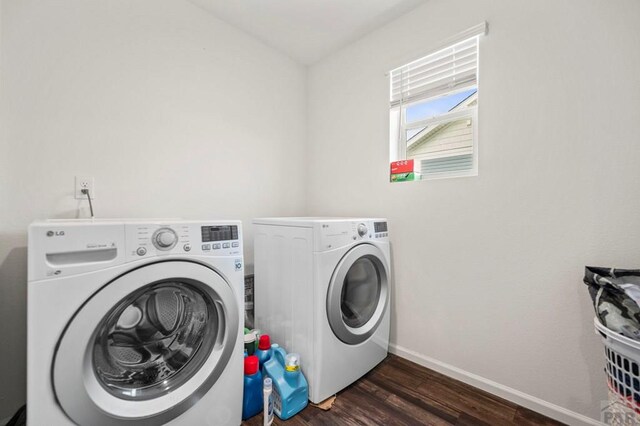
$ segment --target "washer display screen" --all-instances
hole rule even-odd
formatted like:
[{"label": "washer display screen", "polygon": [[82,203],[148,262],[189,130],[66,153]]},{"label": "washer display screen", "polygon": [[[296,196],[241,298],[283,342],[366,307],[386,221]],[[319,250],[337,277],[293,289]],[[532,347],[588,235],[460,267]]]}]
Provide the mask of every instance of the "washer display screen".
[{"label": "washer display screen", "polygon": [[225,226],[205,226],[201,227],[202,242],[210,242],[230,240],[238,240],[238,227],[235,225],[227,225]]}]

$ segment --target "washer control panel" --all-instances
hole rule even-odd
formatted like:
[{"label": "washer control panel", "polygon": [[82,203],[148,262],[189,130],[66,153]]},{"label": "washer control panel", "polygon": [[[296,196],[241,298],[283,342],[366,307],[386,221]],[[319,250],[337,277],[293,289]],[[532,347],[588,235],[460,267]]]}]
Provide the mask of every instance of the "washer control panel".
[{"label": "washer control panel", "polygon": [[126,228],[127,254],[132,260],[154,256],[173,254],[181,254],[220,256],[235,256],[242,255],[240,224],[226,223],[178,222],[180,223],[150,223],[128,224]]}]

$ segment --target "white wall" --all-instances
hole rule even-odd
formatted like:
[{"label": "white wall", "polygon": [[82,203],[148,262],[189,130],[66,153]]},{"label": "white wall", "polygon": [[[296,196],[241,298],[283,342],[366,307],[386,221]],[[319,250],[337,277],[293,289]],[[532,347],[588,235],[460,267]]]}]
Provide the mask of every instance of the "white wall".
[{"label": "white wall", "polygon": [[2,0],[0,46],[2,69],[0,83],[2,132],[0,142],[0,334],[3,343],[0,353],[0,420],[10,415],[25,401],[26,283],[26,226],[35,219],[75,217],[80,204],[71,197],[76,173],[95,176],[97,216],[106,217],[238,218],[244,220],[247,258],[252,259],[252,235],[248,220],[259,215],[300,215],[304,208],[305,107],[306,69],[184,0],[69,0],[61,1]]},{"label": "white wall", "polygon": [[[593,309],[582,281],[584,265],[640,267],[640,196],[640,146],[638,135],[640,108],[640,3],[636,0],[507,1],[487,0],[432,0],[411,14],[396,20],[310,68],[308,95],[310,160],[308,210],[311,215],[387,215],[392,239],[395,281],[392,340],[396,345],[582,414],[599,418],[600,401],[606,398],[602,348],[592,330]],[[388,184],[388,70],[429,52],[431,46],[487,19],[490,34],[480,41],[479,177],[407,183]]]}]

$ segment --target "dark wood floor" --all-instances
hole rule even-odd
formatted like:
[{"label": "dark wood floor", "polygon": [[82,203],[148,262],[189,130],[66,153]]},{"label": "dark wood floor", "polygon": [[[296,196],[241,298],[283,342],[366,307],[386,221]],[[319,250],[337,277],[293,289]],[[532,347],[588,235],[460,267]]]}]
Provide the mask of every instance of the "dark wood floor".
[{"label": "dark wood floor", "polygon": [[[285,422],[276,418],[273,424],[290,426],[301,425],[455,425],[463,426],[474,425],[559,425],[562,424],[532,411],[440,374],[394,355],[390,355],[387,359],[360,380],[338,394],[336,401],[331,410],[325,411],[309,406],[300,413]],[[249,426],[262,426],[262,415],[260,414],[242,424]]]}]

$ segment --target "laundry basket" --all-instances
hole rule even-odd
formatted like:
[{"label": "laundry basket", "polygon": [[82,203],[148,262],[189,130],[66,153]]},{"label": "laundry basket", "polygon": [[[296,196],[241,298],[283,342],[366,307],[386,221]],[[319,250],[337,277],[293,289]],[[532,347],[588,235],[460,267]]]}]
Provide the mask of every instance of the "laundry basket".
[{"label": "laundry basket", "polygon": [[[614,421],[609,424],[629,424],[629,414],[633,415],[635,424],[640,424],[640,342],[628,338],[608,329],[595,317],[594,322],[596,330],[601,337],[605,348],[606,365],[605,370],[609,392],[609,406],[602,408],[608,411],[612,420],[627,419],[624,423]],[[615,415],[617,411],[621,415]]]}]

